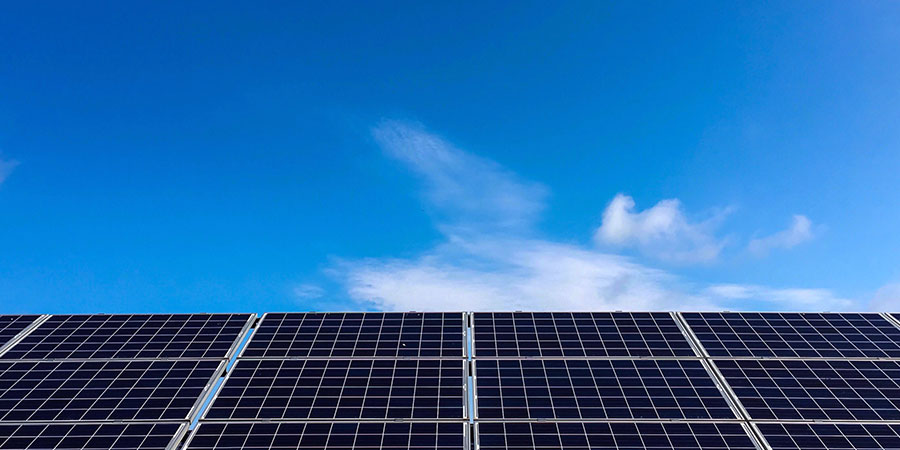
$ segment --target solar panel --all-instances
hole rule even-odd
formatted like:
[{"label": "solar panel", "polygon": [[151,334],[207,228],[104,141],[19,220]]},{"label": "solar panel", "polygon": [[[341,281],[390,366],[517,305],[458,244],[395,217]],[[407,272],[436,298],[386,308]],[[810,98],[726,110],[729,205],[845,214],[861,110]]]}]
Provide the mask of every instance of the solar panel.
[{"label": "solar panel", "polygon": [[459,357],[464,357],[464,315],[460,313],[266,313],[241,356],[254,358],[313,357]]},{"label": "solar panel", "polygon": [[659,357],[684,356],[697,356],[670,313],[633,313],[625,312],[603,313],[552,313],[516,312],[512,313],[474,313],[474,345],[476,357],[554,357],[615,356],[630,357],[650,356]]},{"label": "solar panel", "polygon": [[173,358],[228,358],[253,317],[249,314],[155,314],[151,315],[56,315],[52,316],[4,354],[1,359],[25,359],[44,360],[48,359]]},{"label": "solar panel", "polygon": [[0,421],[83,421],[126,420],[183,420],[189,417],[212,382],[212,378],[220,374],[224,366],[223,361],[94,361],[0,362]]},{"label": "solar panel", "polygon": [[841,450],[851,450],[864,449],[868,450],[883,449],[900,450],[900,424],[880,424],[848,423],[832,424],[816,423],[812,424],[804,423],[795,424],[773,423],[763,423],[756,425],[773,450],[787,450],[794,449],[813,450],[818,449]]},{"label": "solar panel", "polygon": [[463,360],[255,360],[239,359],[204,416],[206,420],[225,419],[309,419],[319,420],[342,419],[464,419],[464,387],[466,383]]},{"label": "solar panel", "polygon": [[187,450],[231,450],[284,449],[348,450],[460,450],[468,448],[464,424],[460,422],[454,423],[256,423],[200,423],[186,446]]},{"label": "solar panel", "polygon": [[730,419],[736,417],[700,360],[611,360],[593,359],[589,360],[476,360],[475,377],[478,419],[594,419],[617,418],[666,419]]},{"label": "solar panel", "polygon": [[80,423],[78,424],[0,424],[0,449],[45,450],[79,449],[84,450],[172,450],[188,426],[177,423],[136,424],[114,424]]},{"label": "solar panel", "polygon": [[767,420],[900,420],[900,362],[883,360],[874,361],[858,360],[724,360],[716,359],[716,364],[752,419]]},{"label": "solar panel", "polygon": [[641,449],[664,450],[757,450],[741,423],[637,423],[632,422],[594,423],[518,423],[514,422],[498,423],[482,422],[477,425],[477,438],[480,450],[535,450],[539,449],[576,450],[637,450]]},{"label": "solar panel", "polygon": [[900,358],[900,328],[877,313],[681,313],[706,350],[712,357],[767,357],[836,358],[843,357]]},{"label": "solar panel", "polygon": [[1,348],[38,319],[41,315],[0,315],[0,348]]}]

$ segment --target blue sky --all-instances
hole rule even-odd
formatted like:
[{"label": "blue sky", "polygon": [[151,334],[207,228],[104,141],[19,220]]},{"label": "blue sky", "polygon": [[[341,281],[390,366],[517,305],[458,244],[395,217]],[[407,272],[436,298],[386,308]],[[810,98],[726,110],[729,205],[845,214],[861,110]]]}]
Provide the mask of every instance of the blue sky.
[{"label": "blue sky", "polygon": [[323,310],[544,309],[679,309],[900,310],[900,27],[900,4],[893,2],[790,2],[509,2],[271,3],[123,2],[20,2],[4,6],[0,24],[0,307],[10,313]]}]

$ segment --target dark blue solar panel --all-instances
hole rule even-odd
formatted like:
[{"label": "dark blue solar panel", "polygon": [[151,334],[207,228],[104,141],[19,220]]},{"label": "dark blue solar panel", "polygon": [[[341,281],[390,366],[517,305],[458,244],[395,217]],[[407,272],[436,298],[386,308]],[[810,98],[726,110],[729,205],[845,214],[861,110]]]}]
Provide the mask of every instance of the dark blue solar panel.
[{"label": "dark blue solar panel", "polygon": [[630,423],[626,422],[612,423],[483,423],[478,423],[476,437],[480,450],[589,450],[757,450],[745,429],[739,423]]},{"label": "dark blue solar panel", "polygon": [[474,342],[475,354],[477,358],[500,357],[550,357],[619,356],[630,357],[649,356],[660,357],[683,356],[697,356],[670,313],[632,313],[626,312],[604,313],[552,313],[516,312],[512,313],[474,313]]},{"label": "dark blue solar panel", "polygon": [[834,358],[847,357],[900,358],[900,328],[876,313],[682,313],[685,319],[708,353],[714,357],[771,357]]},{"label": "dark blue solar panel", "polygon": [[790,420],[794,419],[815,420],[900,420],[900,362],[882,360],[876,361],[854,360],[726,360],[716,359],[715,363],[752,418],[762,420]]},{"label": "dark blue solar panel", "polygon": [[366,357],[464,357],[464,317],[462,313],[372,313],[266,313],[241,356],[249,358]]},{"label": "dark blue solar panel", "polygon": [[153,315],[54,315],[35,329],[26,337],[7,351],[1,359],[103,359],[118,358],[125,359],[148,358],[226,358],[236,346],[251,318],[251,314],[157,314]]},{"label": "dark blue solar panel", "polygon": [[221,373],[223,361],[68,361],[46,362],[0,362],[0,421],[93,421],[116,420],[186,420],[213,377]]},{"label": "dark blue solar panel", "polygon": [[819,449],[836,450],[874,450],[878,449],[889,450],[895,450],[900,449],[900,424],[853,424],[849,423],[833,424],[817,423],[813,424],[803,423],[794,424],[786,423],[763,423],[757,425],[760,431],[773,450],[815,450]]},{"label": "dark blue solar panel", "polygon": [[476,360],[476,375],[478,418],[483,419],[538,419],[543,418],[574,419],[636,418],[647,419],[727,419],[736,417],[700,360],[593,360]]},{"label": "dark blue solar panel", "polygon": [[465,423],[451,423],[227,423],[201,423],[195,431],[186,448],[190,450],[247,450],[276,449],[340,450],[463,450],[466,446]]},{"label": "dark blue solar panel", "polygon": [[0,315],[0,347],[6,344],[33,323],[41,316],[37,315]]},{"label": "dark blue solar panel", "polygon": [[259,360],[239,359],[206,414],[205,419],[320,419],[464,419],[464,386],[466,382],[463,360],[433,359],[403,360],[362,360]]},{"label": "dark blue solar panel", "polygon": [[0,449],[43,450],[165,450],[173,447],[173,440],[181,436],[186,425],[174,423],[138,424],[107,424],[87,423],[73,424],[0,424]]}]

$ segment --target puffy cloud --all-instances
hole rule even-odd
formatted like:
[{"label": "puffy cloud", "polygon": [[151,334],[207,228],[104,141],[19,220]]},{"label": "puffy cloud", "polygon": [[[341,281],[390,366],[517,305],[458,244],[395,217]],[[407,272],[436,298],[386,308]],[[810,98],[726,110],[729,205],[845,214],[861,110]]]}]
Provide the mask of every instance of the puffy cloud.
[{"label": "puffy cloud", "polygon": [[802,215],[794,215],[790,226],[786,229],[765,237],[751,240],[748,245],[748,250],[753,253],[759,256],[764,256],[774,249],[788,249],[813,239],[815,235],[811,221],[806,217]]},{"label": "puffy cloud", "polygon": [[676,199],[662,200],[652,207],[640,212],[635,212],[635,201],[629,196],[619,193],[609,204],[603,213],[601,226],[595,232],[594,239],[598,244],[622,247],[634,246],[646,255],[669,262],[706,262],[716,259],[726,244],[727,240],[717,238],[714,233],[721,220],[728,214],[728,210],[719,213],[704,221],[698,222],[689,221],[682,209],[680,201]]},{"label": "puffy cloud", "polygon": [[[416,124],[388,120],[373,129],[373,135],[384,151],[423,178],[425,206],[435,213],[436,226],[444,235],[444,241],[419,255],[407,258],[375,258],[337,261],[326,272],[342,284],[350,298],[366,308],[389,310],[674,310],[757,309],[759,304],[768,309],[840,309],[850,303],[823,289],[776,289],[747,285],[707,285],[688,282],[675,275],[601,249],[535,237],[534,226],[544,208],[547,190],[539,184],[528,182],[494,162],[460,150]],[[710,260],[717,256],[725,242],[712,234],[725,211],[697,224],[686,219],[677,200],[666,200],[645,211],[635,212],[632,198],[619,194],[610,204],[595,238],[605,245],[636,245],[667,260]]]}]

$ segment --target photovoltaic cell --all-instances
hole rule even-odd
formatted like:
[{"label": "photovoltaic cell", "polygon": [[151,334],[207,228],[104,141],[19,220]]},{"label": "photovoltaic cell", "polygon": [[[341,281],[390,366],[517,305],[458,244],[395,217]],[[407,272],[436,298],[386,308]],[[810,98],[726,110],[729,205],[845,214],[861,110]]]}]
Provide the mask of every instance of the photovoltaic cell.
[{"label": "photovoltaic cell", "polygon": [[631,423],[625,422],[603,423],[482,423],[477,424],[477,436],[481,450],[638,450],[642,449],[653,450],[757,450],[742,425],[735,423]]},{"label": "photovoltaic cell", "polygon": [[343,450],[461,450],[466,448],[464,424],[460,423],[227,423],[200,423],[187,446],[187,450],[243,450],[276,449]]},{"label": "photovoltaic cell", "polygon": [[0,347],[6,344],[33,323],[41,316],[37,315],[0,315]]},{"label": "photovoltaic cell", "polygon": [[625,312],[603,313],[556,313],[516,312],[512,313],[474,313],[474,344],[476,357],[583,357],[587,356],[614,357],[643,357],[697,356],[669,313],[633,313]]},{"label": "photovoltaic cell", "polygon": [[723,395],[715,385],[712,378],[699,360],[475,360],[478,419],[608,419],[727,419],[736,418]]},{"label": "photovoltaic cell", "polygon": [[900,328],[877,313],[745,313],[713,312],[707,313],[682,313],[684,318],[709,354],[714,357],[744,357],[857,358],[861,357],[884,358],[900,358]]},{"label": "photovoltaic cell", "polygon": [[147,358],[226,358],[251,318],[250,314],[156,314],[152,315],[54,315],[35,329],[26,337],[7,351],[1,359],[102,359],[119,358],[124,359]]},{"label": "photovoltaic cell", "polygon": [[858,420],[863,421],[900,420],[900,362],[883,360],[876,361],[854,360],[724,360],[716,359],[716,364],[752,419],[763,420]]},{"label": "photovoltaic cell", "polygon": [[223,362],[206,360],[202,361],[67,361],[45,362],[0,362],[0,421],[93,421],[116,420],[186,420],[212,377],[220,373]]},{"label": "photovoltaic cell", "polygon": [[175,423],[137,424],[96,424],[83,423],[79,424],[0,424],[0,449],[35,450],[74,450],[168,450],[174,438],[180,435],[180,430],[184,425]]},{"label": "photovoltaic cell", "polygon": [[757,425],[762,434],[773,450],[813,450],[817,449],[840,450],[851,450],[900,449],[900,425],[894,424],[853,424],[849,423],[835,424],[790,424],[765,423]]},{"label": "photovoltaic cell", "polygon": [[463,360],[362,360],[257,360],[239,359],[206,414],[204,419],[324,419],[464,419],[464,386],[466,382]]},{"label": "photovoltaic cell", "polygon": [[464,357],[463,313],[372,313],[267,313],[243,352],[242,356],[250,358],[365,357]]}]

